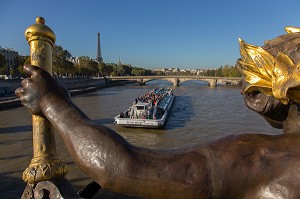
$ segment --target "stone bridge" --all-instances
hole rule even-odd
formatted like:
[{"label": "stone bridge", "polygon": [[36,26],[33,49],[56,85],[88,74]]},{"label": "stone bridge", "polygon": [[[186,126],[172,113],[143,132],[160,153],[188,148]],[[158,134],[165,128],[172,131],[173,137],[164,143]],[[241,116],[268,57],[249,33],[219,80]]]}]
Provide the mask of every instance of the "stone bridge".
[{"label": "stone bridge", "polygon": [[217,85],[218,84],[226,84],[237,85],[241,82],[241,77],[219,77],[201,76],[110,76],[112,77],[107,77],[107,79],[114,80],[128,80],[135,81],[144,86],[146,82],[156,80],[165,80],[171,82],[174,86],[178,86],[183,82],[191,80],[197,80],[205,82],[209,83],[208,84],[208,85],[213,87]]}]

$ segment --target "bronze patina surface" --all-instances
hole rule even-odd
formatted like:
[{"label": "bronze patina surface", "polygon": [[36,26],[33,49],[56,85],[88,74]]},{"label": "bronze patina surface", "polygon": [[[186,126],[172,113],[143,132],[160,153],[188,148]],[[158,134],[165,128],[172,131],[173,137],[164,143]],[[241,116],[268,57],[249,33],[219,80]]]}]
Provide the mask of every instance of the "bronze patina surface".
[{"label": "bronze patina surface", "polygon": [[[259,135],[255,134],[233,135],[193,148],[177,151],[165,151],[149,149],[133,146],[116,132],[91,120],[73,103],[65,88],[53,79],[51,75],[41,68],[30,65],[25,65],[24,70],[30,77],[23,80],[22,86],[16,90],[16,94],[21,100],[23,104],[32,114],[47,118],[62,138],[72,158],[81,169],[96,182],[102,186],[113,191],[148,198],[179,198],[236,198],[255,199],[278,198],[293,199],[300,198],[300,150],[299,117],[297,108],[299,99],[280,93],[279,98],[267,89],[260,89],[260,84],[250,87],[246,76],[244,96],[247,106],[261,114],[274,126],[278,128],[284,128],[286,133],[281,135]],[[290,41],[291,36],[299,37],[298,33],[291,33],[296,35],[286,35],[269,42],[285,41],[277,45],[276,50],[285,45],[290,46],[280,53],[289,55],[289,59],[281,57],[280,61],[291,63],[290,59],[297,65],[298,61],[285,50],[292,49],[292,45],[299,45]],[[252,60],[248,59],[239,64],[249,63],[253,66]],[[276,54],[274,48],[270,49],[270,54]],[[290,88],[286,87],[288,94]],[[282,79],[289,81],[286,77]]]}]

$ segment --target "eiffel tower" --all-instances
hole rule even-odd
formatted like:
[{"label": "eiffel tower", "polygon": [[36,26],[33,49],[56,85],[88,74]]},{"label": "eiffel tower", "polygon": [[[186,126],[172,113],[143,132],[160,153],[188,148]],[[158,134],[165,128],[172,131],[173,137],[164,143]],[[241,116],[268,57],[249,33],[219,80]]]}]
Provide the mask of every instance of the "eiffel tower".
[{"label": "eiffel tower", "polygon": [[101,54],[100,41],[100,35],[99,30],[97,34],[98,38],[97,47],[97,52],[96,59],[99,63],[103,62],[103,59]]}]

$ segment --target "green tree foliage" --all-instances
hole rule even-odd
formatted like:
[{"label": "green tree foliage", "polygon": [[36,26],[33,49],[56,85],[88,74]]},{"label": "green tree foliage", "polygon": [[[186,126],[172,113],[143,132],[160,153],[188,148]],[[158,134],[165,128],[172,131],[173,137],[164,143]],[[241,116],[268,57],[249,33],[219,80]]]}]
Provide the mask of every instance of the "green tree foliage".
[{"label": "green tree foliage", "polygon": [[72,75],[71,76],[75,73],[75,67],[74,63],[68,60],[65,60],[65,62],[62,68],[60,68],[60,74],[64,74],[66,76]]},{"label": "green tree foliage", "polygon": [[59,76],[60,74],[67,73],[73,73],[74,71],[74,66],[67,60],[71,58],[71,53],[67,50],[66,50],[61,47],[63,46],[55,45],[52,50],[52,59],[53,71],[54,75]]},{"label": "green tree foliage", "polygon": [[98,69],[102,76],[107,76],[111,75],[111,74],[113,71],[113,66],[112,64],[108,64],[107,62],[107,64],[103,62],[100,62],[98,65]]},{"label": "green tree foliage", "polygon": [[0,74],[5,74],[6,65],[6,61],[4,55],[3,56],[0,52]]},{"label": "green tree foliage", "polygon": [[152,72],[154,74],[152,75],[159,76],[164,76],[167,74],[165,72],[161,71],[156,71]]},{"label": "green tree foliage", "polygon": [[131,72],[131,75],[134,76],[141,76],[145,74],[145,69],[139,69],[135,67],[134,67]]},{"label": "green tree foliage", "polygon": [[107,68],[107,67],[105,63],[104,62],[100,62],[99,64],[98,62],[98,69],[99,73],[103,76],[107,76],[107,70],[106,72]]},{"label": "green tree foliage", "polygon": [[22,75],[20,76],[24,76],[26,75],[23,71],[23,66],[27,64],[30,64],[31,62],[30,56],[21,56],[21,55],[17,57],[16,60],[16,64],[18,72],[18,74]]},{"label": "green tree foliage", "polygon": [[121,66],[123,65],[113,65],[113,72],[115,76],[124,76],[125,75],[125,71],[123,67]]},{"label": "green tree foliage", "polygon": [[132,67],[129,65],[121,65],[124,71],[124,75],[129,75],[130,76],[131,75]]},{"label": "green tree foliage", "polygon": [[238,68],[239,67],[234,66],[233,68],[232,66],[229,74],[230,77],[242,77],[242,74]]},{"label": "green tree foliage", "polygon": [[173,75],[187,76],[191,76],[195,74],[193,74],[189,71],[184,71],[186,72],[178,71],[180,72],[175,72],[177,73]]},{"label": "green tree foliage", "polygon": [[131,75],[132,67],[129,65],[120,64],[110,63],[106,63],[107,66],[110,66],[110,70],[112,66],[112,70],[110,74],[110,75],[115,76],[129,76]]},{"label": "green tree foliage", "polygon": [[134,76],[143,76],[152,75],[152,72],[149,70],[148,70],[141,68],[136,67],[132,67],[131,75]]},{"label": "green tree foliage", "polygon": [[221,66],[220,68],[216,69],[210,69],[206,70],[199,74],[200,75],[204,76],[208,76],[225,77],[241,77],[242,75],[239,70],[236,66],[224,65],[226,66]]},{"label": "green tree foliage", "polygon": [[84,75],[90,76],[91,75],[96,75],[98,72],[98,63],[90,58],[86,56],[82,56],[78,58],[79,60],[79,64],[77,66],[77,70],[79,74]]}]

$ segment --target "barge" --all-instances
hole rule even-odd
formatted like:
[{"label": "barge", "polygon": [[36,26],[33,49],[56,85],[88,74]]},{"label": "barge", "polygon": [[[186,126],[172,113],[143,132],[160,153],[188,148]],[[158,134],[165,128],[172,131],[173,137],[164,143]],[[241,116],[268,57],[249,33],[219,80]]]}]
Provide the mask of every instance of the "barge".
[{"label": "barge", "polygon": [[175,96],[171,88],[156,88],[151,91],[140,97],[136,98],[131,107],[129,107],[126,111],[122,112],[114,118],[114,123],[121,126],[128,127],[152,128],[163,128],[166,124],[168,114],[173,102]]}]

